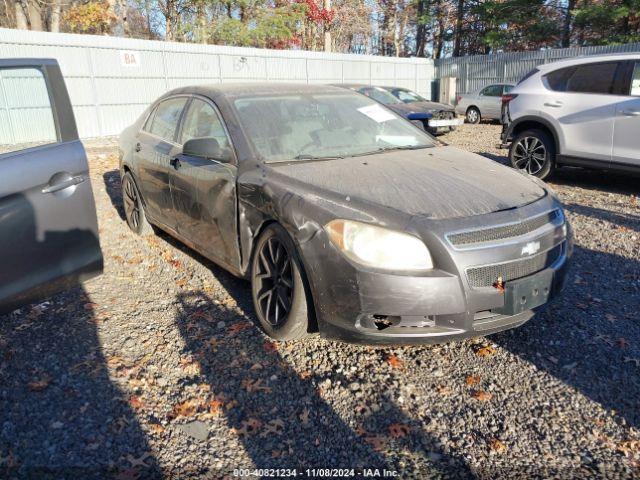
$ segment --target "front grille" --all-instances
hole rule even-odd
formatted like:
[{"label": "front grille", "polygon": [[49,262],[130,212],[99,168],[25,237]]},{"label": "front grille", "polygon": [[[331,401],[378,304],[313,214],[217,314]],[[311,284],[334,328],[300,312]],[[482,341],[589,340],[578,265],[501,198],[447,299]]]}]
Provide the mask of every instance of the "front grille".
[{"label": "front grille", "polygon": [[479,243],[483,243],[506,239],[526,234],[558,219],[561,212],[557,209],[542,215],[528,219],[522,222],[501,226],[453,234],[446,236],[453,246],[462,246]]},{"label": "front grille", "polygon": [[455,117],[455,113],[452,111],[446,111],[442,110],[440,111],[435,111],[432,118],[435,119],[439,120],[444,119],[452,119]]},{"label": "front grille", "polygon": [[494,285],[500,276],[504,282],[506,282],[534,274],[552,265],[562,255],[562,244],[559,245],[550,250],[529,257],[503,263],[471,268],[467,269],[467,277],[470,285],[475,288],[490,287]]}]

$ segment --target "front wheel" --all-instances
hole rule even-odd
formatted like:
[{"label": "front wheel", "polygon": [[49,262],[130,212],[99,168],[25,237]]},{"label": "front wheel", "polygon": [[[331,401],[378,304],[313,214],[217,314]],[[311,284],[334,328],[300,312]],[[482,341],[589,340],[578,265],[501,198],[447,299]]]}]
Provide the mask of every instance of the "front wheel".
[{"label": "front wheel", "polygon": [[554,163],[555,153],[555,146],[550,136],[545,132],[533,129],[522,132],[516,136],[511,145],[509,153],[509,158],[512,166],[517,169],[522,170],[541,179],[547,178],[552,174],[555,167]]},{"label": "front wheel", "polygon": [[267,227],[256,243],[251,266],[252,297],[257,317],[264,331],[272,338],[278,340],[291,340],[305,338],[309,333],[309,321],[308,300],[311,304],[303,276],[303,269],[294,244],[285,229],[276,223]]},{"label": "front wheel", "polygon": [[471,107],[467,110],[466,115],[466,119],[467,123],[473,124],[477,124],[479,123],[481,119],[481,115],[479,110],[475,107]]}]

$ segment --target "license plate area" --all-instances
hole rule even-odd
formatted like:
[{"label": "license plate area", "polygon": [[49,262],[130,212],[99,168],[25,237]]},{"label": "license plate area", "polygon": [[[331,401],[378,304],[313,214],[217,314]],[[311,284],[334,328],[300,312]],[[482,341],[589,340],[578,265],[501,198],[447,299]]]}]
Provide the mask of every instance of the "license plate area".
[{"label": "license plate area", "polygon": [[541,306],[547,302],[551,293],[553,278],[553,270],[548,269],[531,276],[521,279],[507,282],[505,286],[504,298],[505,300],[504,307],[492,310],[493,312],[504,315],[515,315],[527,310]]},{"label": "license plate area", "polygon": [[460,125],[464,122],[463,121],[462,119],[442,119],[438,120],[436,119],[432,119],[427,123],[432,127],[436,127],[453,126]]}]

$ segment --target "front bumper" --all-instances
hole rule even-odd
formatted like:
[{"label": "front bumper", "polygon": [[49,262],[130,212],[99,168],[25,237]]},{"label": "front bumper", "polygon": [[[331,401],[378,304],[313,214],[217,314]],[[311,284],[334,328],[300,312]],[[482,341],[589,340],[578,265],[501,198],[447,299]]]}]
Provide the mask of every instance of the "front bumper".
[{"label": "front bumper", "polygon": [[[421,236],[431,251],[436,269],[424,274],[414,275],[368,270],[349,261],[336,250],[324,234],[318,235],[304,246],[303,255],[311,283],[321,335],[327,338],[362,344],[416,344],[437,343],[477,336],[482,336],[519,326],[531,318],[541,308],[559,294],[564,284],[568,261],[572,251],[570,235],[564,236],[562,227],[549,225],[505,245],[486,247],[479,250],[465,248],[457,251],[446,239],[446,232],[462,228],[486,226],[488,219],[483,217],[491,217],[491,224],[502,224],[525,218],[541,208],[539,204],[546,204],[545,208],[557,208],[551,199],[547,198],[532,205],[515,210],[474,218],[440,222],[439,228],[424,224],[425,232]],[[549,264],[531,275],[517,279],[529,278],[537,285],[535,278],[550,278],[544,302],[537,302],[533,308],[506,309],[508,299],[504,292],[494,287],[479,287],[471,285],[467,272],[469,267],[513,260],[515,251],[519,256],[523,245],[540,241],[543,249],[551,246],[561,249],[561,253]]]}]

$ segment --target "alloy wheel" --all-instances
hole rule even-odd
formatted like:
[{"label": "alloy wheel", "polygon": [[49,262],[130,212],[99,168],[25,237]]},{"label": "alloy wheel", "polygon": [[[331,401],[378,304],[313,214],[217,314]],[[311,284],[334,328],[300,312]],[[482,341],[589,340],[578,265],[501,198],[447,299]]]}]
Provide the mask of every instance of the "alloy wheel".
[{"label": "alloy wheel", "polygon": [[514,148],[513,155],[513,162],[515,167],[522,170],[526,170],[530,175],[535,175],[541,171],[545,164],[547,156],[547,151],[542,141],[535,137],[531,137],[527,136],[520,139]]},{"label": "alloy wheel", "polygon": [[271,325],[278,326],[285,321],[291,309],[294,290],[292,260],[283,243],[276,237],[269,237],[262,245],[259,250],[258,267],[254,277],[257,287],[257,305],[263,318]]},{"label": "alloy wheel", "polygon": [[125,215],[128,223],[133,230],[138,231],[140,224],[140,209],[137,189],[130,178],[128,176],[125,180],[123,188],[123,196]]},{"label": "alloy wheel", "polygon": [[471,108],[467,114],[467,119],[469,123],[476,123],[478,120],[478,114],[477,110]]}]

